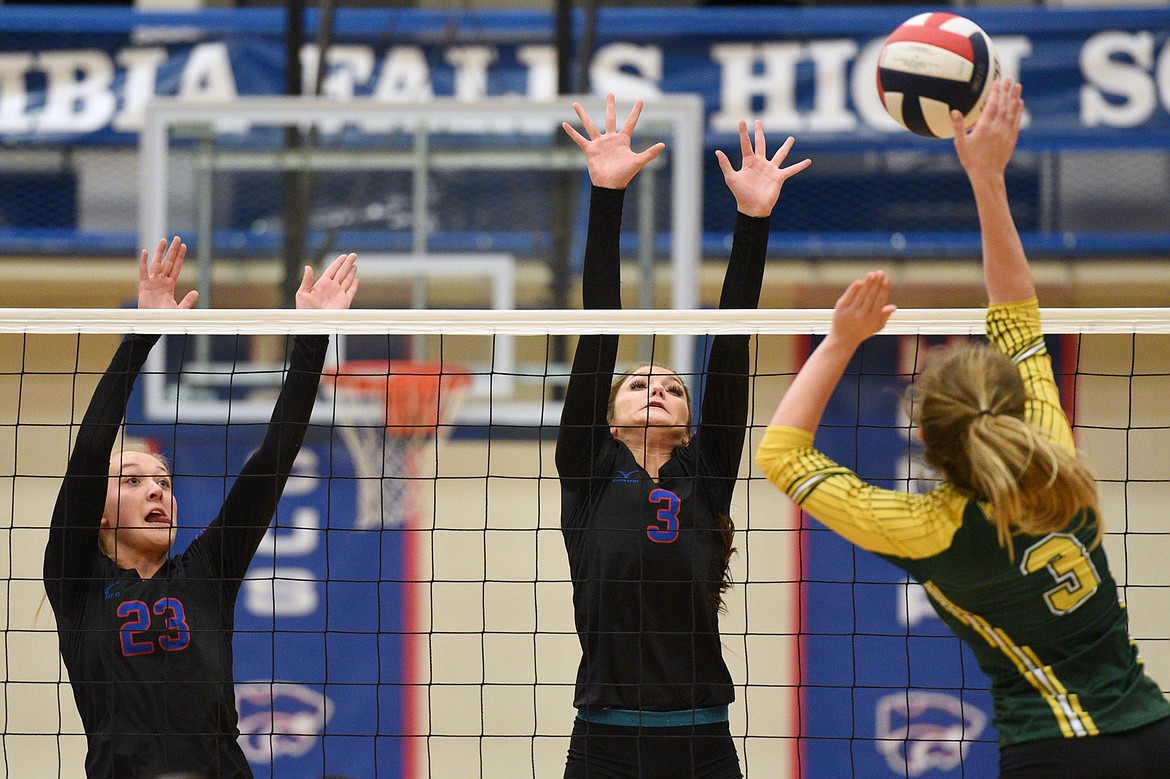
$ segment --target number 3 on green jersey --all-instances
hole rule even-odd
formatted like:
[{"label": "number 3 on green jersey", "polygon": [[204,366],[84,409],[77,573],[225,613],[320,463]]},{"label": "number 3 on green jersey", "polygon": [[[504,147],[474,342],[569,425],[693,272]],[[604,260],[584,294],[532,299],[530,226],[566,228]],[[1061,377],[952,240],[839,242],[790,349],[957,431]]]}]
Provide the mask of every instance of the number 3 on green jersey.
[{"label": "number 3 on green jersey", "polygon": [[1100,577],[1084,545],[1072,534],[1056,533],[1046,536],[1025,550],[1020,563],[1020,571],[1025,575],[1045,569],[1054,577],[1057,586],[1044,592],[1044,598],[1050,611],[1059,616],[1070,613],[1079,607],[1095,593],[1100,582]]}]

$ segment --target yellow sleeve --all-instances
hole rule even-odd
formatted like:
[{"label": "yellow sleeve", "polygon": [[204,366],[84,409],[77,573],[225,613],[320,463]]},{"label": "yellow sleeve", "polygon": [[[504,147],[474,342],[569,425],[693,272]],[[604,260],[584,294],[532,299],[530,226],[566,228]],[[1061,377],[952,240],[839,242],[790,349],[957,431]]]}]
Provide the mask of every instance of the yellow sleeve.
[{"label": "yellow sleeve", "polygon": [[1061,405],[1058,388],[1053,373],[1050,358],[1043,339],[1038,300],[1034,297],[1024,301],[989,305],[987,316],[987,336],[1017,367],[1023,380],[1028,398],[1025,409],[1025,419],[1041,431],[1046,438],[1075,456],[1075,445],[1070,425]]},{"label": "yellow sleeve", "polygon": [[807,431],[783,426],[768,426],[756,456],[757,463],[769,480],[812,516],[854,544],[872,552],[910,559],[924,559],[947,550],[960,524],[969,497],[947,483],[927,494],[912,494],[878,488],[863,481],[852,471],[838,464],[813,447],[813,434]]}]

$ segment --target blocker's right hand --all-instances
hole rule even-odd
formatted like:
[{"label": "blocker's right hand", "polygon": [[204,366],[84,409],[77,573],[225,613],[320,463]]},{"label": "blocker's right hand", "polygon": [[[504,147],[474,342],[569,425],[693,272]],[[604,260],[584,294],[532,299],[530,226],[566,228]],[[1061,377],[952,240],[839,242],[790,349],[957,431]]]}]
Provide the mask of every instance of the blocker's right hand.
[{"label": "blocker's right hand", "polygon": [[148,251],[144,249],[140,254],[138,289],[138,309],[188,309],[193,307],[198,298],[198,291],[192,290],[178,303],[175,299],[175,290],[187,248],[176,235],[168,245],[166,239],[160,239],[154,253],[153,259],[148,260]]},{"label": "blocker's right hand", "polygon": [[616,131],[616,108],[614,95],[608,94],[606,101],[605,133],[600,132],[594,123],[579,103],[574,103],[573,107],[588,135],[588,139],[566,122],[562,123],[562,127],[584,152],[591,181],[595,186],[613,189],[624,189],[638,172],[665,148],[665,144],[661,142],[638,154],[632,151],[632,134],[644,105],[641,100],[636,101],[621,131]]},{"label": "blocker's right hand", "polygon": [[968,132],[962,129],[962,116],[957,110],[951,113],[952,124],[955,128],[954,145],[961,164],[969,177],[1003,175],[1012,156],[1017,142],[1024,111],[1024,102],[1021,97],[1022,86],[1009,78],[997,80],[990,88],[985,108],[974,126]]},{"label": "blocker's right hand", "polygon": [[358,256],[354,253],[340,255],[323,271],[320,277],[315,279],[312,266],[305,266],[301,284],[295,295],[296,309],[326,309],[341,310],[348,309],[358,289],[359,284],[356,262]]}]

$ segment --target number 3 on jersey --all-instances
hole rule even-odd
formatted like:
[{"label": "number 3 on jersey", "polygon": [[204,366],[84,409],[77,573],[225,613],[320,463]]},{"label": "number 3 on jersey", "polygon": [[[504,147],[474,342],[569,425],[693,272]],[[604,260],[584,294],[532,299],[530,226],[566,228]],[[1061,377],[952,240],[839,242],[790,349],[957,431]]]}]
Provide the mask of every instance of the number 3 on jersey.
[{"label": "number 3 on jersey", "polygon": [[646,533],[650,540],[659,543],[672,543],[678,538],[679,524],[678,514],[681,504],[680,498],[674,493],[669,490],[658,488],[650,492],[648,500],[652,503],[665,503],[665,505],[657,510],[656,519],[659,524],[647,526]]},{"label": "number 3 on jersey", "polygon": [[1084,545],[1073,535],[1061,533],[1048,535],[1027,549],[1021,558],[1020,571],[1026,575],[1046,568],[1058,585],[1044,593],[1044,598],[1050,611],[1059,616],[1067,614],[1075,610],[1097,591],[1100,577]]}]

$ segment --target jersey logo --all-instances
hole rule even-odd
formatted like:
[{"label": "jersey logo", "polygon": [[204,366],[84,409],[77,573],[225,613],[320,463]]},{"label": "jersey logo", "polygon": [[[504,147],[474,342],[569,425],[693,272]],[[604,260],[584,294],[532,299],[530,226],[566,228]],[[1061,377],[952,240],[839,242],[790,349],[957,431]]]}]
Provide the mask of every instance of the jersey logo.
[{"label": "jersey logo", "polygon": [[641,479],[636,476],[638,469],[626,471],[618,469],[612,481],[614,483],[639,483]]},{"label": "jersey logo", "polygon": [[109,599],[120,596],[120,592],[111,592],[117,584],[116,582],[110,584],[106,586],[103,592],[104,599],[108,600]]},{"label": "jersey logo", "polygon": [[155,650],[156,640],[144,634],[151,628],[152,614],[164,617],[166,631],[157,637],[157,646],[164,651],[172,652],[185,650],[190,645],[190,630],[186,622],[185,610],[181,601],[172,597],[163,597],[149,607],[144,601],[134,600],[124,601],[117,606],[116,615],[125,620],[118,631],[123,656],[129,657],[152,654]]},{"label": "jersey logo", "polygon": [[657,488],[650,493],[648,499],[652,503],[664,503],[665,505],[657,510],[656,519],[659,524],[647,526],[646,534],[650,540],[656,543],[673,543],[679,536],[679,522],[678,515],[681,504],[680,498],[672,491],[661,488]]}]

